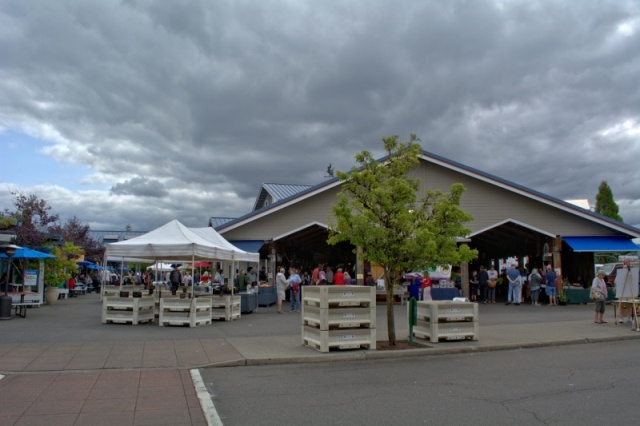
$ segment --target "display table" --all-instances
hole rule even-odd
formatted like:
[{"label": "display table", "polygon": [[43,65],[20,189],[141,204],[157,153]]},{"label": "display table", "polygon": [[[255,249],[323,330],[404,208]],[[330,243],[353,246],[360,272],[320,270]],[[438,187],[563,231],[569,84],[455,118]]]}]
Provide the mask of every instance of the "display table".
[{"label": "display table", "polygon": [[433,288],[432,286],[431,293],[432,300],[452,300],[456,297],[461,297],[459,289],[455,288]]},{"label": "display table", "polygon": [[[564,290],[568,298],[568,304],[585,304],[594,302],[590,295],[590,288],[585,289],[577,287],[564,287]],[[613,301],[615,298],[615,289],[609,287],[607,298],[607,302]]]},{"label": "display table", "polygon": [[241,296],[241,313],[243,314],[250,313],[256,310],[258,306],[258,293],[252,293],[242,292],[237,294]]},{"label": "display table", "polygon": [[618,326],[617,314],[621,308],[629,308],[632,320],[632,331],[640,331],[640,326],[638,312],[634,312],[634,306],[637,310],[640,305],[640,299],[636,298],[636,299],[627,298],[620,300],[616,299],[611,301],[614,307],[613,311],[614,315],[614,325]]},{"label": "display table", "polygon": [[263,287],[259,287],[258,300],[258,306],[269,306],[275,304],[277,301],[277,290],[275,286],[268,286]]}]

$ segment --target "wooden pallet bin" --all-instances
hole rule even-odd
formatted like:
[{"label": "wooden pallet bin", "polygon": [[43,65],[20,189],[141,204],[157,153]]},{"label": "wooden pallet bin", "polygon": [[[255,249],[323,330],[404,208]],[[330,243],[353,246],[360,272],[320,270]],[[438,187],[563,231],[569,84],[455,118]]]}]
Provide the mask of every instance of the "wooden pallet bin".
[{"label": "wooden pallet bin", "polygon": [[302,286],[302,300],[304,304],[325,309],[330,307],[351,306],[375,306],[375,293],[373,287],[363,286]]},{"label": "wooden pallet bin", "polygon": [[478,304],[469,302],[439,301],[422,301],[417,303],[417,322],[413,329],[413,334],[415,337],[427,339],[433,343],[437,343],[441,340],[479,340],[479,325]]},{"label": "wooden pallet bin", "polygon": [[117,296],[112,297],[106,297],[103,299],[102,316],[102,323],[127,323],[135,325],[145,322],[152,322],[154,319],[154,301],[152,297],[134,298],[124,298]]},{"label": "wooden pallet bin", "polygon": [[302,344],[326,353],[333,349],[343,350],[364,348],[372,350],[376,349],[376,314],[375,291],[374,287],[354,286],[305,286],[302,290]]},{"label": "wooden pallet bin", "polygon": [[235,296],[227,295],[219,296],[218,295],[210,297],[212,304],[212,309],[211,313],[212,319],[229,321],[240,318],[241,314],[241,296]]},{"label": "wooden pallet bin", "polygon": [[472,340],[477,341],[479,338],[479,325],[477,321],[449,322],[432,322],[419,319],[413,329],[413,333],[415,337],[427,339],[433,343],[437,343],[441,340]]},{"label": "wooden pallet bin", "polygon": [[319,308],[315,306],[305,305],[302,310],[302,317],[303,325],[306,325],[324,330],[340,328],[376,328],[376,309],[375,305],[370,307],[353,306],[328,308]]},{"label": "wooden pallet bin", "polygon": [[376,330],[371,328],[344,329],[326,330],[321,330],[317,328],[308,326],[303,326],[302,335],[302,340],[303,344],[324,353],[328,353],[332,349],[357,349],[364,348],[372,350],[376,350]]},{"label": "wooden pallet bin", "polygon": [[201,298],[183,299],[176,297],[164,297],[160,299],[159,312],[159,326],[171,325],[195,327],[202,325],[211,325],[211,317],[212,303],[210,298]]},{"label": "wooden pallet bin", "polygon": [[477,321],[478,315],[478,304],[469,302],[439,301],[421,301],[417,303],[417,318],[432,322],[449,322],[472,321]]}]

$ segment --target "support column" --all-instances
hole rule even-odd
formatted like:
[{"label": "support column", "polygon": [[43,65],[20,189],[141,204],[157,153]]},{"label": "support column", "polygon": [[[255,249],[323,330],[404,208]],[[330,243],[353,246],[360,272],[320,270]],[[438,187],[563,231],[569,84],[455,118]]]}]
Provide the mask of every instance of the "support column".
[{"label": "support column", "polygon": [[361,247],[356,247],[356,271],[357,269],[356,278],[356,285],[364,285],[365,274],[364,267],[363,251]]},{"label": "support column", "polygon": [[562,251],[562,237],[557,235],[554,240],[552,253],[553,257],[553,267],[556,272],[556,290],[558,295],[563,294],[564,292],[564,282],[563,278],[561,257]]},{"label": "support column", "polygon": [[468,262],[464,262],[460,264],[461,283],[463,296],[464,297],[468,297],[468,299],[470,295],[469,282],[469,264]]}]

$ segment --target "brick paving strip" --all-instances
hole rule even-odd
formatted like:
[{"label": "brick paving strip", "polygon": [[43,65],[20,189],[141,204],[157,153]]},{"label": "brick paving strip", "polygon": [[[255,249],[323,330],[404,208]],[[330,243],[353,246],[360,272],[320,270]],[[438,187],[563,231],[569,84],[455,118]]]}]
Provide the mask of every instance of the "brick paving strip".
[{"label": "brick paving strip", "polygon": [[158,425],[207,425],[189,370],[130,370],[82,372],[48,372],[9,374],[0,379],[0,399],[3,403],[0,412],[0,424],[5,425]]}]

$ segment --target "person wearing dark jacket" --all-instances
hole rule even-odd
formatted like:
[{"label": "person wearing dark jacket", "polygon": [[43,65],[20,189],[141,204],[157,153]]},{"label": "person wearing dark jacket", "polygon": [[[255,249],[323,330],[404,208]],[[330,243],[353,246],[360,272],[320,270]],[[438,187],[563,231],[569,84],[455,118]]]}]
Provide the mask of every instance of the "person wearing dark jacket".
[{"label": "person wearing dark jacket", "polygon": [[481,266],[477,276],[477,278],[481,302],[481,303],[486,304],[487,302],[488,283],[489,277],[485,266]]},{"label": "person wearing dark jacket", "polygon": [[175,265],[173,271],[171,271],[169,278],[169,280],[171,284],[171,291],[174,296],[177,292],[182,281],[182,276],[180,271],[179,270],[177,265]]}]

